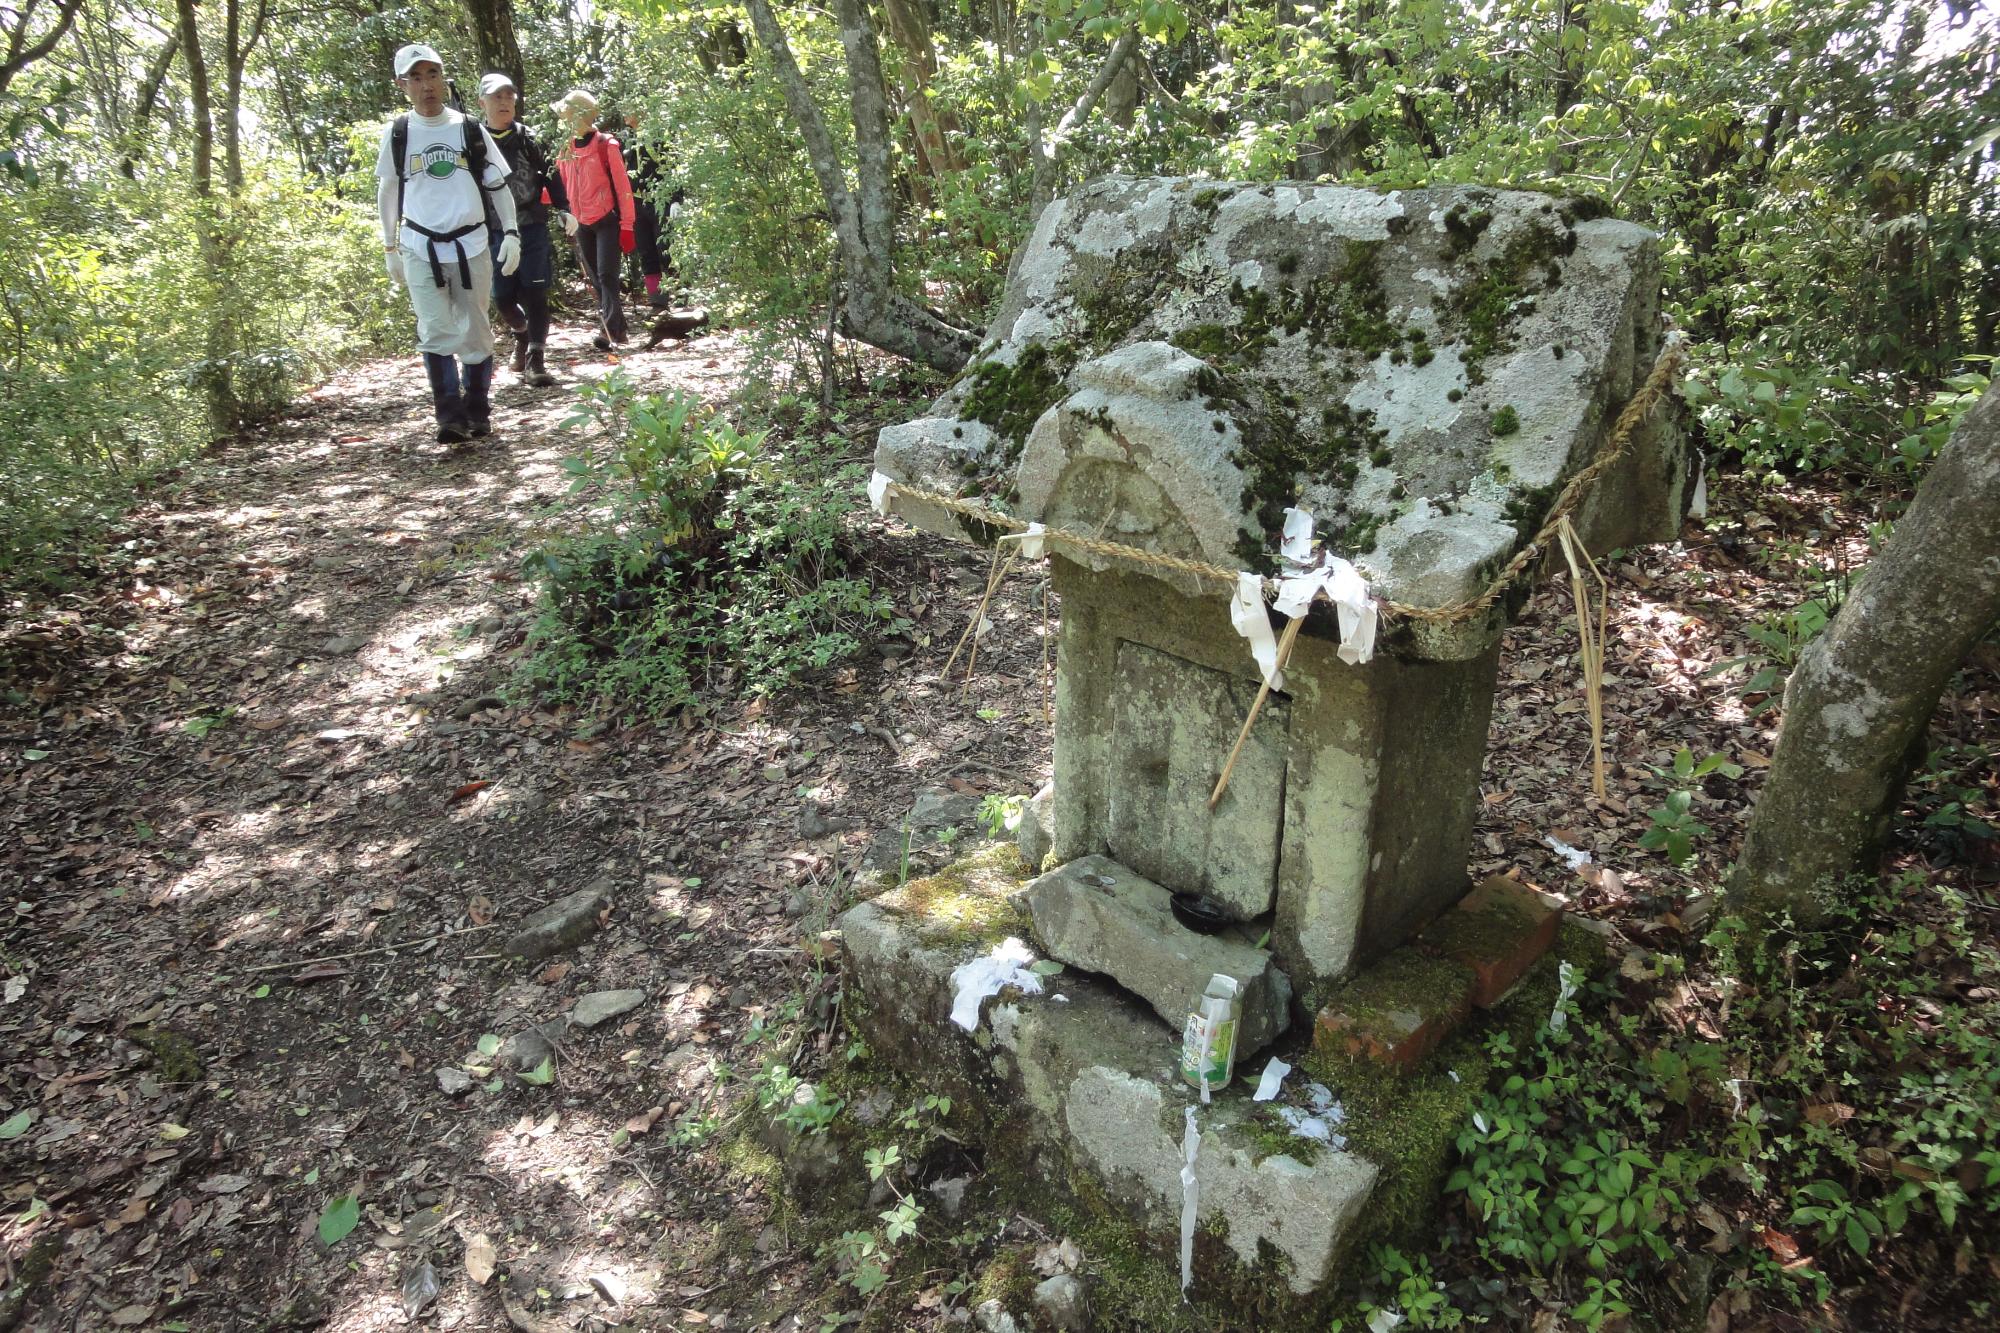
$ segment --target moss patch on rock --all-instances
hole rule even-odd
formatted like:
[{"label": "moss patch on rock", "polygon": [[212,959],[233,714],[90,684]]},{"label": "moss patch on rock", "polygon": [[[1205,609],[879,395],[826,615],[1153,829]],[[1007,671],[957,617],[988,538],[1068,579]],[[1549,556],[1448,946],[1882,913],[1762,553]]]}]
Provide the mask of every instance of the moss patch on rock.
[{"label": "moss patch on rock", "polygon": [[971,370],[971,387],[964,402],[963,415],[990,427],[1002,438],[1004,460],[1010,464],[1018,460],[1028,434],[1038,419],[1064,395],[1067,377],[1076,364],[1077,352],[1071,344],[1034,342],[1022,350],[1012,365],[995,360],[986,361]]},{"label": "moss patch on rock", "polygon": [[929,876],[912,880],[876,899],[881,907],[910,917],[930,942],[948,941],[973,946],[989,946],[1028,930],[1028,914],[1011,899],[1030,876],[1016,846],[1003,842],[975,851]]}]

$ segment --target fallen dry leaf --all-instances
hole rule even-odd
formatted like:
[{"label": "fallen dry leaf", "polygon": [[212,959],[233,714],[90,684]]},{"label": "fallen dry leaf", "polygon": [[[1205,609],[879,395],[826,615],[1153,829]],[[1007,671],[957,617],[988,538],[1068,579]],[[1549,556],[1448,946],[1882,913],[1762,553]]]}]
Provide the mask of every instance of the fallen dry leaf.
[{"label": "fallen dry leaf", "polygon": [[497,1264],[497,1254],[492,1241],[484,1232],[471,1238],[467,1243],[464,1256],[464,1265],[468,1275],[475,1284],[483,1286],[491,1279]]},{"label": "fallen dry leaf", "polygon": [[337,978],[348,974],[349,969],[337,962],[315,962],[306,966],[292,978],[293,982],[300,984],[320,980]]},{"label": "fallen dry leaf", "polygon": [[492,785],[490,780],[476,780],[464,784],[453,791],[447,799],[447,805],[464,799]]},{"label": "fallen dry leaf", "polygon": [[474,894],[467,904],[467,914],[473,925],[484,926],[490,924],[496,917],[496,906],[491,898],[483,894]]}]

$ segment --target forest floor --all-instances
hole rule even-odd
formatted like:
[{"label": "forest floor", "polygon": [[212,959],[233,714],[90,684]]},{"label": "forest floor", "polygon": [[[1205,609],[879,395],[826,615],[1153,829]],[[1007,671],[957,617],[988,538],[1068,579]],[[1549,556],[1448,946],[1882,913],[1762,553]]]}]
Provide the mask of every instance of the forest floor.
[{"label": "forest floor", "polygon": [[[406,356],[345,371],[280,422],[214,449],[131,512],[96,574],[61,596],[16,606],[0,633],[0,877],[10,886],[0,921],[0,1115],[9,1261],[54,1260],[21,1311],[28,1329],[382,1329],[406,1325],[406,1299],[437,1329],[812,1328],[841,1305],[832,1276],[763,1179],[737,1171],[723,1132],[774,1031],[792,1024],[806,1064],[837,1037],[821,1003],[829,981],[807,950],[869,846],[900,852],[904,818],[927,788],[947,801],[1033,792],[1049,773],[1038,579],[1007,586],[971,685],[939,675],[984,582],[985,557],[856,512],[857,539],[912,630],[780,697],[637,724],[544,707],[509,689],[537,591],[519,573],[580,439],[555,430],[575,402],[569,388],[529,391],[502,372],[494,438],[454,450],[430,443],[419,364]],[[1684,941],[1740,836],[1742,815],[1775,742],[1775,714],[1751,715],[1742,673],[1706,674],[1749,649],[1747,629],[1813,595],[1813,569],[1861,563],[1868,515],[1841,501],[1740,488],[1715,497],[1720,518],[1610,563],[1609,797],[1594,797],[1567,587],[1547,584],[1507,636],[1472,871],[1519,873],[1636,943]],[[746,348],[723,332],[624,359],[639,382],[725,398],[742,388]],[[1695,859],[1679,871],[1640,845],[1676,750],[1745,766],[1697,783]],[[500,957],[500,941],[536,908],[598,883],[612,900],[586,944],[530,966]],[[586,994],[631,989],[644,1001],[600,1025],[560,1033],[539,1086],[508,1072],[492,1044],[554,1021]],[[1940,729],[1975,738],[2000,699],[1993,660],[1981,661],[1940,716]],[[911,1328],[944,1323],[963,1302],[940,1275],[899,1287]],[[558,337],[565,373],[603,372],[577,335]],[[856,424],[847,451],[865,461],[876,423]],[[1592,854],[1573,872],[1551,841]]]}]

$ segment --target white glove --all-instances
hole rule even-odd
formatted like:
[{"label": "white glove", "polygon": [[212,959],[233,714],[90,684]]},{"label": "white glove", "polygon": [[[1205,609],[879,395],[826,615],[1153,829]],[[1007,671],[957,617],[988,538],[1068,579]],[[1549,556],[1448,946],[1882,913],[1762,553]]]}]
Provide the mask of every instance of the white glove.
[{"label": "white glove", "polygon": [[512,275],[520,265],[520,238],[512,233],[502,237],[496,254],[501,274],[505,276]]},{"label": "white glove", "polygon": [[558,211],[556,215],[558,218],[566,236],[573,237],[576,233],[579,225],[575,217],[567,211]]},{"label": "white glove", "polygon": [[393,284],[399,286],[407,286],[403,258],[400,250],[389,250],[384,253],[385,268]]}]

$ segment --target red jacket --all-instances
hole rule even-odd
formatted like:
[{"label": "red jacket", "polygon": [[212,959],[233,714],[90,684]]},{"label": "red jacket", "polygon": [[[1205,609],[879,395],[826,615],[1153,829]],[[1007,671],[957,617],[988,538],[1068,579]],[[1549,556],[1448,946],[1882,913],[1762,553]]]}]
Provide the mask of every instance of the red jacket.
[{"label": "red jacket", "polygon": [[631,186],[618,140],[598,130],[581,148],[572,139],[558,158],[557,166],[574,216],[583,224],[594,224],[616,210],[621,230],[633,230],[636,215]]}]

